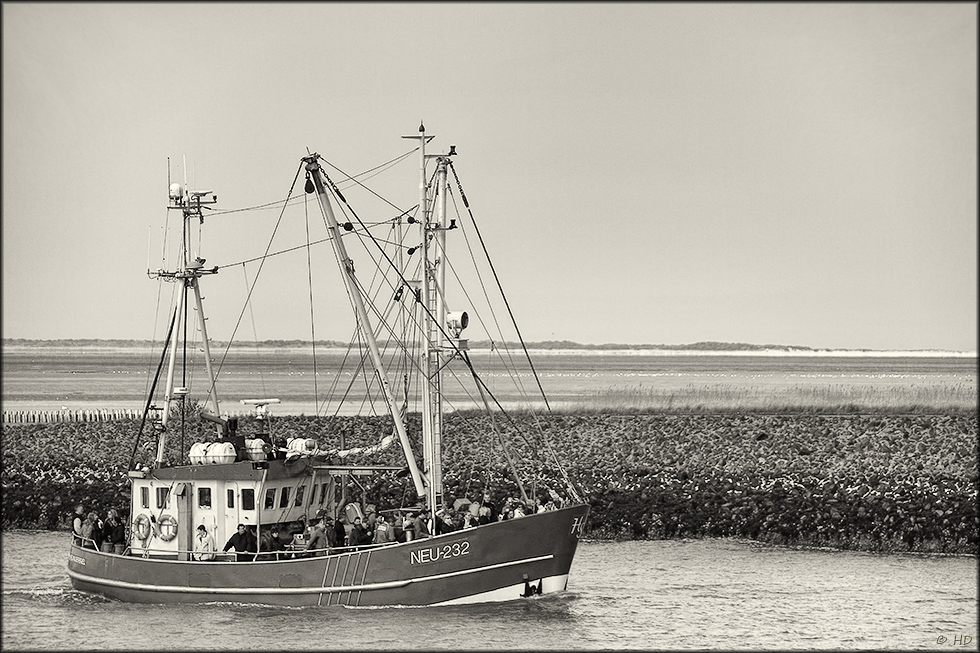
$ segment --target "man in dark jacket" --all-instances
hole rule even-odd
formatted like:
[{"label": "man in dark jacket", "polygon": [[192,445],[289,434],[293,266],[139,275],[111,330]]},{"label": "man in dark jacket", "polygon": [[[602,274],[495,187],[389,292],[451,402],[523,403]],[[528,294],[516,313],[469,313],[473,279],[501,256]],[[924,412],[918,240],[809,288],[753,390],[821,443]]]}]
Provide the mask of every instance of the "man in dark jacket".
[{"label": "man in dark jacket", "polygon": [[258,559],[263,560],[278,560],[283,558],[281,552],[286,549],[279,536],[280,529],[278,524],[266,529],[262,533],[262,554],[259,555]]},{"label": "man in dark jacket", "polygon": [[369,543],[370,539],[367,534],[364,528],[360,517],[355,517],[352,530],[349,535],[349,544],[352,546],[357,546]]},{"label": "man in dark jacket", "polygon": [[345,546],[347,539],[347,533],[343,515],[334,522],[335,539],[334,541],[336,546],[341,547]]},{"label": "man in dark jacket", "polygon": [[257,550],[257,544],[255,536],[248,530],[244,524],[239,524],[236,533],[231,536],[223,549],[225,552],[234,547],[236,554],[236,560],[240,562],[245,561],[252,561]]}]

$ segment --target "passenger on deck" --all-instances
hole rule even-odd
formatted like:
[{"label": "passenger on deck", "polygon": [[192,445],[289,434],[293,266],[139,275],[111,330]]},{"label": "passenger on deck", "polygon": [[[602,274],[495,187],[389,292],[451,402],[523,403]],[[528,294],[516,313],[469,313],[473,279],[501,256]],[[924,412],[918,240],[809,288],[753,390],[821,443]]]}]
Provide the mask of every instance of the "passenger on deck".
[{"label": "passenger on deck", "polygon": [[84,508],[83,504],[77,504],[75,508],[73,523],[73,533],[75,537],[75,544],[82,544],[82,527],[86,517],[84,512]]},{"label": "passenger on deck", "polygon": [[345,524],[346,517],[342,510],[340,515],[334,522],[335,546],[342,547],[347,544],[347,530]]},{"label": "passenger on deck", "polygon": [[216,544],[212,535],[207,532],[207,528],[204,524],[200,524],[197,528],[194,547],[193,559],[199,561],[209,561],[214,560],[216,552]]},{"label": "passenger on deck", "polygon": [[325,535],[330,549],[335,548],[338,544],[335,527],[334,520],[331,516],[326,516],[324,520],[325,528]]},{"label": "passenger on deck", "polygon": [[278,560],[283,558],[280,552],[284,551],[285,547],[279,537],[279,528],[278,524],[263,530],[260,544],[261,554],[257,557],[264,560]]},{"label": "passenger on deck", "polygon": [[393,536],[393,541],[398,542],[405,542],[404,529],[404,519],[401,512],[397,511],[391,524],[391,528]]},{"label": "passenger on deck", "polygon": [[484,492],[482,506],[489,510],[489,521],[494,522],[498,521],[498,511],[494,503],[492,502],[490,492]]},{"label": "passenger on deck", "polygon": [[103,543],[103,551],[110,552],[121,555],[125,551],[126,545],[126,531],[125,526],[120,518],[117,510],[113,508],[109,510],[108,516],[105,525],[105,540]]},{"label": "passenger on deck", "polygon": [[446,511],[438,511],[442,514],[438,514],[435,523],[435,533],[438,535],[452,532],[456,529],[453,523],[452,514]]},{"label": "passenger on deck", "polygon": [[236,561],[241,562],[252,561],[257,550],[257,544],[255,536],[248,530],[244,524],[239,524],[237,532],[230,537],[223,549],[225,552],[234,547],[236,554]]},{"label": "passenger on deck", "polygon": [[402,527],[402,542],[411,541],[415,540],[415,520],[413,512],[407,512],[403,518]]},{"label": "passenger on deck", "polygon": [[103,538],[102,523],[99,519],[97,513],[92,510],[88,515],[81,528],[81,533],[83,540],[83,547],[98,550],[100,550]]},{"label": "passenger on deck", "polygon": [[384,515],[379,515],[377,519],[375,531],[373,538],[373,543],[378,544],[387,544],[395,541],[392,526],[387,521]]},{"label": "passenger on deck", "polygon": [[491,523],[492,521],[490,516],[491,512],[488,506],[484,505],[479,508],[479,512],[477,520],[478,525],[485,525]]},{"label": "passenger on deck", "polygon": [[326,533],[327,528],[325,518],[320,518],[314,525],[310,538],[307,544],[306,549],[308,555],[319,556],[328,555],[330,546]]},{"label": "passenger on deck", "polygon": [[378,516],[374,505],[369,504],[366,509],[366,513],[364,523],[365,530],[373,536],[373,534],[377,526]]},{"label": "passenger on deck", "polygon": [[367,535],[360,517],[355,517],[354,520],[353,527],[348,537],[349,545],[352,546],[357,546],[369,543],[370,539]]},{"label": "passenger on deck", "polygon": [[415,519],[414,528],[416,539],[429,537],[431,536],[427,522],[429,517],[429,509],[423,508]]}]

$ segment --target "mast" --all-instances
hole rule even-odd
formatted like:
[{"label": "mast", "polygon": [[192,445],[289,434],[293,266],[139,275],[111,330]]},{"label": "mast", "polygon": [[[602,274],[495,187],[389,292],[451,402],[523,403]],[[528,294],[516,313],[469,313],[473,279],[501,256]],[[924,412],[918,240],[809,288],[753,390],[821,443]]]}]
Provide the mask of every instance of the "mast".
[{"label": "mast", "polygon": [[[445,252],[447,177],[448,157],[456,154],[452,145],[448,154],[426,154],[425,145],[433,136],[426,136],[424,124],[420,124],[418,136],[404,136],[404,138],[419,138],[419,209],[422,232],[423,266],[421,285],[421,300],[425,309],[423,318],[424,356],[422,368],[425,375],[425,387],[422,394],[423,455],[429,482],[426,496],[427,504],[434,513],[442,506],[443,496],[441,445],[443,428],[444,408],[442,388],[442,368],[448,362],[444,340],[444,328],[447,323],[447,310],[444,291],[446,275]],[[426,162],[430,157],[436,159],[436,187],[432,194],[427,183]]]},{"label": "mast", "polygon": [[441,453],[444,412],[442,386],[442,372],[445,357],[442,325],[446,325],[446,306],[444,290],[446,274],[445,255],[445,220],[447,167],[445,158],[439,156],[437,160],[436,187],[433,203],[423,221],[425,273],[423,285],[426,305],[427,339],[426,373],[428,380],[428,393],[430,397],[430,415],[431,463],[430,506],[441,507],[443,500],[442,467]]},{"label": "mast", "polygon": [[[160,270],[149,275],[154,278],[161,277],[179,282],[181,286],[178,301],[175,327],[177,333],[185,332],[188,324],[188,311],[185,307],[192,292],[198,316],[198,327],[201,333],[208,379],[209,398],[215,415],[221,413],[215,385],[215,375],[213,367],[199,282],[203,275],[217,274],[217,267],[204,269],[205,260],[197,255],[191,261],[191,219],[197,217],[202,224],[204,220],[202,207],[216,203],[218,198],[209,191],[187,191],[186,180],[184,186],[176,183],[170,185],[170,209],[180,209],[182,213],[181,238],[181,265],[177,271],[171,272]],[[169,420],[171,405],[176,395],[185,396],[186,388],[175,387],[174,380],[178,346],[178,337],[171,340],[162,418],[161,422],[165,427]],[[159,437],[156,461],[158,465],[162,463],[166,441],[166,429]],[[207,195],[211,195],[211,199],[201,199]]]},{"label": "mast", "polygon": [[424,479],[417,465],[409,440],[401,412],[396,404],[387,379],[382,359],[368,314],[356,280],[353,262],[348,255],[341,237],[339,226],[333,211],[328,194],[323,182],[324,176],[319,165],[317,154],[313,154],[302,159],[305,163],[320,205],[326,219],[329,232],[341,269],[341,273],[354,306],[358,321],[365,335],[373,365],[396,428],[417,493],[421,497],[425,491]]}]

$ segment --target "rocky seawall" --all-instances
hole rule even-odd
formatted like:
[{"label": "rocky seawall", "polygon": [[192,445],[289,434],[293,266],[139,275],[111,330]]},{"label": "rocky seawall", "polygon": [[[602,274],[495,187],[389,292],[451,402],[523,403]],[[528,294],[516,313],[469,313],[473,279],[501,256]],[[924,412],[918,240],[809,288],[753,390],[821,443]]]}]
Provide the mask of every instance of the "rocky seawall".
[{"label": "rocky seawall", "polygon": [[[590,537],[598,539],[635,539],[736,537],[789,545],[826,546],[874,551],[978,553],[977,480],[977,414],[865,415],[776,415],[731,413],[657,413],[618,415],[561,413],[545,416],[518,414],[506,420],[459,413],[447,417],[444,460],[446,497],[478,499],[487,490],[498,506],[520,491],[505,463],[501,442],[508,447],[528,495],[567,495],[565,477],[591,505]],[[153,448],[146,436],[135,444],[138,421],[122,420],[105,423],[4,425],[2,528],[66,529],[73,506],[80,502],[102,514],[110,507],[125,509],[128,504],[127,466],[135,449],[137,461],[147,461]],[[374,444],[391,430],[386,418],[317,417],[278,417],[274,433],[316,439],[321,448],[354,447]],[[412,504],[416,499],[411,483],[394,473],[364,485],[365,499],[383,508]],[[194,425],[183,437],[171,436],[168,453],[174,461],[196,440],[209,439],[212,427]],[[396,445],[371,462],[399,465],[402,454]],[[409,416],[409,430],[414,440],[419,432],[417,416]],[[247,435],[255,425],[243,418],[239,432]],[[351,487],[352,497],[363,490]]]}]

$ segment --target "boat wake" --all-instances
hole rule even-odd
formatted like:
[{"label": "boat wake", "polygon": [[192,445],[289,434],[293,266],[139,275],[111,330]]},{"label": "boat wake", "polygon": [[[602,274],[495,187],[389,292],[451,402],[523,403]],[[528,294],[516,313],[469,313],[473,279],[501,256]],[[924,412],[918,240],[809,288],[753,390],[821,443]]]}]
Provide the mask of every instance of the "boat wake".
[{"label": "boat wake", "polygon": [[5,589],[2,593],[4,601],[20,599],[51,603],[89,605],[112,603],[113,599],[101,595],[85,593],[69,587],[33,587],[24,589]]}]

